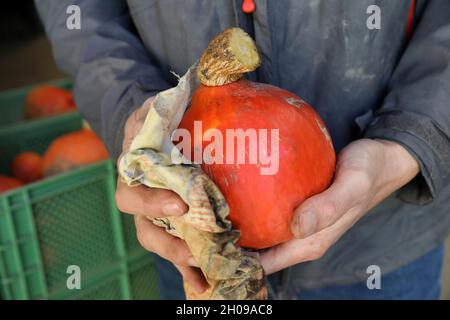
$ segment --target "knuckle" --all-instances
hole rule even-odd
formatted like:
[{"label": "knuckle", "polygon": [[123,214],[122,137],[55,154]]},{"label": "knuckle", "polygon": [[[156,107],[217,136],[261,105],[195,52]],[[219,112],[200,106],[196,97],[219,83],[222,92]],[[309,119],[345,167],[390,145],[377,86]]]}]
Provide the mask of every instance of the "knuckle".
[{"label": "knuckle", "polygon": [[153,217],[157,217],[159,214],[159,212],[157,212],[158,205],[154,205],[159,203],[157,200],[156,202],[153,196],[151,196],[146,199],[142,199],[141,203],[142,211],[147,215]]},{"label": "knuckle", "polygon": [[360,192],[369,190],[372,184],[372,179],[370,175],[368,174],[367,170],[359,169],[353,169],[351,173],[351,176],[355,185],[355,188]]},{"label": "knuckle", "polygon": [[326,200],[321,204],[322,208],[321,213],[324,225],[328,225],[328,223],[333,221],[335,220],[338,213],[338,206],[336,202],[331,200]]},{"label": "knuckle", "polygon": [[309,259],[310,260],[317,260],[323,257],[327,251],[329,247],[328,244],[323,241],[317,241],[317,242],[314,249],[311,253]]},{"label": "knuckle", "polygon": [[177,239],[173,239],[173,243],[170,247],[168,251],[170,255],[171,259],[171,260],[174,264],[181,265],[186,265],[187,256],[184,253],[181,246],[177,241]]},{"label": "knuckle", "polygon": [[360,172],[358,179],[359,179],[359,189],[362,190],[366,191],[370,189],[372,184],[372,180],[370,176],[365,172]]},{"label": "knuckle", "polygon": [[144,230],[138,229],[136,233],[138,242],[139,242],[142,247],[149,251],[154,252],[154,250],[152,242],[150,238],[147,233],[145,233],[142,231]]},{"label": "knuckle", "polygon": [[323,255],[323,253],[318,251],[313,251],[315,252],[311,253],[308,260],[313,261],[320,259]]},{"label": "knuckle", "polygon": [[186,264],[180,253],[176,251],[172,251],[170,252],[171,256],[171,261],[175,264],[180,265],[184,265]]},{"label": "knuckle", "polygon": [[120,191],[116,191],[115,194],[115,199],[117,207],[121,212],[125,212],[127,208],[126,207],[125,203],[126,203],[123,199],[122,193]]}]

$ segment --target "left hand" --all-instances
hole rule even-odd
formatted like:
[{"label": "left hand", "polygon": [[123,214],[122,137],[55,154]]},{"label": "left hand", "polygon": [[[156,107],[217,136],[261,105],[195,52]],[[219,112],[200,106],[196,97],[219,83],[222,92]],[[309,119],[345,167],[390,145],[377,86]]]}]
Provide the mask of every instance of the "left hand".
[{"label": "left hand", "polygon": [[414,178],[419,173],[419,165],[409,152],[398,143],[384,140],[361,139],[353,142],[343,149],[338,157],[335,176],[333,183],[327,190],[306,200],[295,210],[291,225],[295,239],[261,252],[261,261],[267,275],[299,263],[318,259],[350,228],[369,210],[374,207],[391,194]]}]

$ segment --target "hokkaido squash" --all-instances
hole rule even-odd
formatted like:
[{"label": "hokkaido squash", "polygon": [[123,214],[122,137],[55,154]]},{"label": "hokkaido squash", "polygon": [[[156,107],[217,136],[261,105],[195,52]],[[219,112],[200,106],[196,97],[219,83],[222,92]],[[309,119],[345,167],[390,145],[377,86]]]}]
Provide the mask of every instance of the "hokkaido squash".
[{"label": "hokkaido squash", "polygon": [[22,152],[14,158],[11,167],[13,176],[25,183],[33,182],[42,178],[43,174],[43,161],[42,157],[38,154],[33,152]]},{"label": "hokkaido squash", "polygon": [[104,160],[108,158],[108,152],[100,139],[96,136],[94,132],[88,129],[82,129],[77,131],[63,135],[53,141],[45,153],[43,159],[43,170],[45,176],[50,176],[71,170],[81,166]]},{"label": "hokkaido squash", "polygon": [[34,87],[26,97],[25,110],[25,117],[29,119],[39,118],[51,116],[75,110],[75,106],[71,92],[62,88],[46,85]]},{"label": "hokkaido squash", "polygon": [[21,181],[15,178],[10,177],[2,175],[0,175],[0,193],[15,189],[20,187],[24,184]]},{"label": "hokkaido squash", "polygon": [[[190,152],[182,151],[185,156],[197,162],[196,155],[201,150],[201,167],[218,186],[226,199],[230,209],[229,218],[235,228],[240,230],[241,234],[239,244],[244,247],[258,249],[271,247],[293,238],[290,225],[294,209],[309,197],[326,189],[332,181],[335,165],[335,154],[330,136],[323,121],[310,105],[294,94],[272,85],[257,83],[242,79],[243,73],[256,69],[260,62],[260,58],[253,40],[242,29],[232,28],[226,30],[214,38],[202,56],[197,67],[198,77],[201,83],[193,95],[190,106],[184,115],[179,127],[188,131],[192,137]],[[267,161],[261,161],[272,152],[274,162],[278,160],[278,168],[275,163],[271,172]],[[238,163],[239,155],[245,155],[246,161]],[[227,132],[241,132],[241,144],[237,134],[227,134]],[[269,138],[270,132],[275,132],[275,139]],[[207,159],[210,155],[215,156],[215,162]],[[227,157],[234,161],[226,162]],[[253,156],[253,163],[249,160]],[[245,139],[243,144],[242,135]]]}]

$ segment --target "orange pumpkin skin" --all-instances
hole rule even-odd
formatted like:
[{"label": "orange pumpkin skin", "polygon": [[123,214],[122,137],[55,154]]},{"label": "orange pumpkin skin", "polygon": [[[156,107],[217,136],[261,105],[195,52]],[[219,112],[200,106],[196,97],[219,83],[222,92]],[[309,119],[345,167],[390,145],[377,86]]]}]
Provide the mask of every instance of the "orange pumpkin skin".
[{"label": "orange pumpkin skin", "polygon": [[81,130],[60,136],[52,142],[44,155],[43,164],[44,175],[49,176],[72,170],[81,166],[108,159],[109,156],[107,151],[101,140],[90,129],[81,129]]},{"label": "orange pumpkin skin", "polygon": [[12,163],[12,172],[13,176],[25,183],[29,183],[41,179],[43,175],[43,161],[42,157],[38,154],[33,152],[23,152],[15,157]]},{"label": "orange pumpkin skin", "polygon": [[[266,129],[270,130],[279,129],[279,171],[273,175],[261,175],[259,164],[220,164],[202,164],[202,168],[221,190],[227,201],[230,209],[229,217],[234,227],[242,232],[239,243],[242,247],[261,249],[271,247],[294,238],[290,226],[294,209],[307,198],[326,189],[332,181],[335,165],[335,152],[328,132],[318,114],[306,103],[295,95],[285,90],[269,85],[242,80],[227,85],[215,87],[200,86],[193,96],[190,108],[186,112],[179,127],[186,129],[194,136],[194,121],[202,121],[202,133],[211,128],[219,129],[223,136],[223,145],[226,145],[226,129]],[[186,156],[193,160],[194,147],[204,149],[210,142],[196,136],[192,141],[192,154]],[[249,144],[245,143],[245,153],[249,152]],[[235,142],[235,155],[237,146]]]},{"label": "orange pumpkin skin", "polygon": [[21,187],[23,185],[21,181],[17,179],[11,177],[0,175],[0,193],[4,192],[17,188]]},{"label": "orange pumpkin skin", "polygon": [[76,110],[71,91],[60,88],[46,85],[42,85],[35,88],[29,93],[26,99],[25,110],[25,118],[32,119],[46,117]]}]

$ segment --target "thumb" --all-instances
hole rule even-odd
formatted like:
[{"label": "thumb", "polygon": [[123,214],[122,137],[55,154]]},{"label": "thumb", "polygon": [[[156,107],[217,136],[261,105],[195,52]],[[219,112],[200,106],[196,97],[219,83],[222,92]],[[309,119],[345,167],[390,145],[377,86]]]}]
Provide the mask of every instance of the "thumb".
[{"label": "thumb", "polygon": [[296,238],[305,238],[332,225],[345,213],[358,204],[361,197],[361,190],[358,190],[352,182],[353,179],[341,179],[332,184],[328,189],[321,193],[313,196],[304,201],[294,212],[293,218],[291,224],[291,230]]}]

